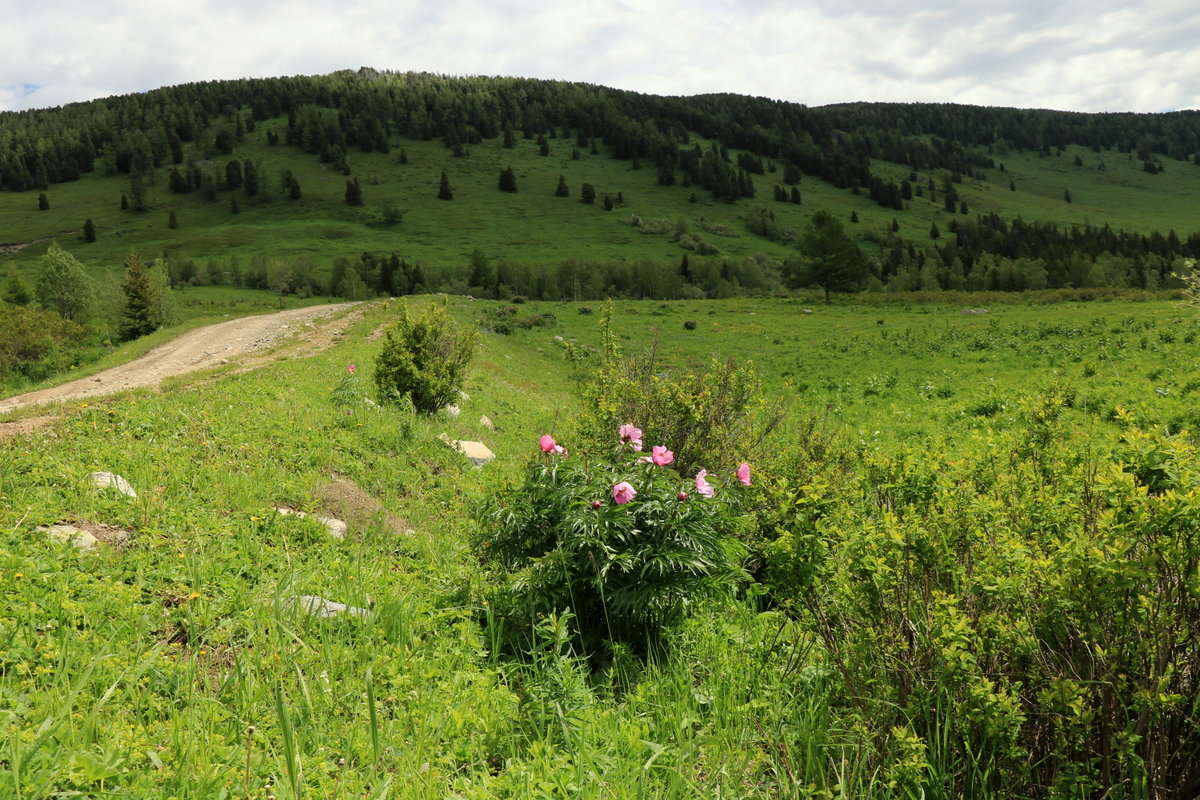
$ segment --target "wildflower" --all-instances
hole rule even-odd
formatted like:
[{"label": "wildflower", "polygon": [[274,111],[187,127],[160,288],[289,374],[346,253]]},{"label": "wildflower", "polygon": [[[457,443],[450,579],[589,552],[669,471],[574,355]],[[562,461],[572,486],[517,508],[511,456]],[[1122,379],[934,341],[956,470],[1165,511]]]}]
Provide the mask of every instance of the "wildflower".
[{"label": "wildflower", "polygon": [[561,445],[555,444],[550,452],[554,454],[562,457],[566,457],[568,451],[563,447]]},{"label": "wildflower", "polygon": [[685,491],[680,491],[677,495],[677,501],[686,501],[689,496]]},{"label": "wildflower", "polygon": [[696,492],[702,496],[710,498],[714,496],[715,493],[713,488],[706,480],[707,471],[703,469],[696,474],[695,481]]},{"label": "wildflower", "polygon": [[601,500],[593,500],[590,505],[594,509],[599,509],[602,505]]},{"label": "wildflower", "polygon": [[356,365],[352,363],[347,366],[347,372],[352,375],[356,373],[357,369]]},{"label": "wildflower", "polygon": [[641,440],[642,434],[642,430],[629,423],[620,426],[619,430],[619,434],[623,442],[627,442],[635,452],[639,452],[644,448]]},{"label": "wildflower", "polygon": [[742,484],[747,486],[751,485],[750,472],[750,466],[747,462],[743,462],[737,467],[736,474],[738,479]]},{"label": "wildflower", "polygon": [[627,482],[621,482],[614,485],[612,491],[613,501],[619,505],[629,503],[637,493],[633,486]]},{"label": "wildflower", "polygon": [[655,465],[664,466],[673,462],[674,458],[673,452],[669,450],[664,446],[653,446],[652,451],[651,460]]},{"label": "wildflower", "polygon": [[539,446],[543,452],[550,452],[557,446],[554,440],[550,435],[546,434],[541,436],[539,440]]}]

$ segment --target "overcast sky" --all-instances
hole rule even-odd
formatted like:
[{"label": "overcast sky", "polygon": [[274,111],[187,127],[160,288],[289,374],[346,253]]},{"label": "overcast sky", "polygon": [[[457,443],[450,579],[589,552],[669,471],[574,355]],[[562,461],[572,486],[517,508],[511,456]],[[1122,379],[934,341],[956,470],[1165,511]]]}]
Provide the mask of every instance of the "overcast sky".
[{"label": "overcast sky", "polygon": [[998,0],[988,3],[917,0],[509,0],[286,0],[0,0],[0,110],[39,108],[200,80],[324,73],[358,66],[462,75],[504,75],[580,81],[656,94],[741,93],[815,105],[852,101],[945,102],[1087,111],[1160,111],[1200,108],[1200,6],[1193,0]]}]

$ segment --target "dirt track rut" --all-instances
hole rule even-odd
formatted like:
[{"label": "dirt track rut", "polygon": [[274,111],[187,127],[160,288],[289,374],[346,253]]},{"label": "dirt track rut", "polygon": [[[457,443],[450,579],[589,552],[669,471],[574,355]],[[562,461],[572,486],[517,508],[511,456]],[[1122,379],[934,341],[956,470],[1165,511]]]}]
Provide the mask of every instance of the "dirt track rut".
[{"label": "dirt track rut", "polygon": [[303,330],[315,321],[355,305],[347,303],[307,307],[263,315],[239,318],[192,330],[155,348],[136,360],[68,383],[0,400],[0,415],[24,406],[104,395],[135,388],[157,385],[164,378],[224,364],[236,358],[271,346],[290,334]]}]

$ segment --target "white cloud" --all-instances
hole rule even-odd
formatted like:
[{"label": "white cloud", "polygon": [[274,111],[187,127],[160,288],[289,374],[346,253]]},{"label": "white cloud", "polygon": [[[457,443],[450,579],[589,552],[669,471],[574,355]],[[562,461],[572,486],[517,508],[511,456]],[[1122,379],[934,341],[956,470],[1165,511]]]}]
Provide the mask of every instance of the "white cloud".
[{"label": "white cloud", "polygon": [[645,0],[622,2],[525,0],[410,2],[311,0],[200,0],[168,7],[150,0],[70,1],[23,6],[0,30],[0,110],[47,106],[198,80],[320,73],[361,66],[458,74],[512,75],[584,81],[651,93],[684,94],[724,91],[767,96],[815,105],[857,101],[959,102],[1096,111],[1149,111],[1200,107],[1200,17],[1186,0],[1013,1],[982,8],[921,0],[862,0],[854,4],[817,0]]}]

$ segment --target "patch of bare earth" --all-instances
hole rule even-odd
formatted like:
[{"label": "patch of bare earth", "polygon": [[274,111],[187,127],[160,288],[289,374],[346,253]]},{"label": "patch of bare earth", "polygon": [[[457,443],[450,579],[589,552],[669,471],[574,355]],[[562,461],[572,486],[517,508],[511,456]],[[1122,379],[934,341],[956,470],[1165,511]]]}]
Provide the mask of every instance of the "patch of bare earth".
[{"label": "patch of bare earth", "polygon": [[58,416],[33,416],[27,418],[4,422],[0,422],[0,439],[18,436],[26,436],[45,428],[57,420]]},{"label": "patch of bare earth", "polygon": [[324,512],[348,523],[352,530],[360,530],[378,525],[390,533],[402,534],[409,530],[409,524],[402,518],[389,511],[377,500],[366,492],[353,481],[343,478],[335,478],[332,482],[317,489],[316,495]]}]

